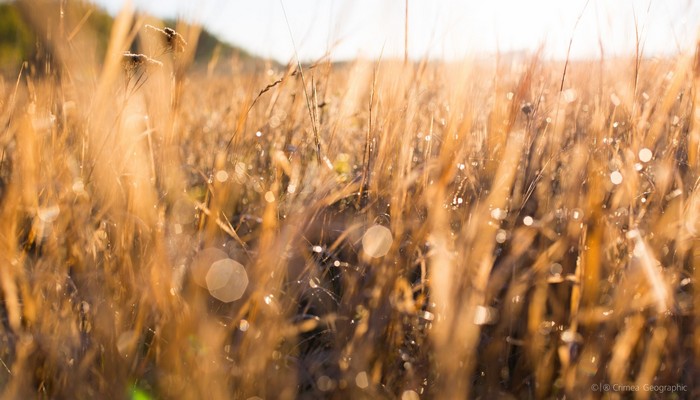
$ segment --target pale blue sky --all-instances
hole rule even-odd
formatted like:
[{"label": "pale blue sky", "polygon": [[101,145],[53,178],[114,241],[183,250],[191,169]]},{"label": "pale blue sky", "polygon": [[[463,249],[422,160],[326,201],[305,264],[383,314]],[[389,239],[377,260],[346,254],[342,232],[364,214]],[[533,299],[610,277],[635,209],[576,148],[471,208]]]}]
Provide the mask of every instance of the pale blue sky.
[{"label": "pale blue sky", "polygon": [[[413,59],[427,55],[452,59],[475,54],[536,48],[544,41],[549,57],[565,57],[570,37],[574,33],[572,57],[599,57],[599,38],[604,44],[606,56],[632,54],[635,46],[635,15],[646,54],[673,53],[694,48],[700,20],[700,1],[688,0],[589,0],[585,9],[586,0],[483,0],[409,0],[409,53]],[[223,39],[238,45],[255,54],[285,62],[295,55],[290,29],[300,57],[304,60],[318,59],[329,50],[334,59],[345,59],[357,56],[376,57],[384,50],[385,56],[402,57],[404,44],[404,0],[260,0],[252,1],[230,0],[132,0],[136,7],[162,17],[180,17],[196,20]],[[93,0],[113,13],[123,5],[123,0]],[[575,34],[573,29],[580,14],[581,19]],[[290,28],[285,21],[282,4],[287,14]]]}]

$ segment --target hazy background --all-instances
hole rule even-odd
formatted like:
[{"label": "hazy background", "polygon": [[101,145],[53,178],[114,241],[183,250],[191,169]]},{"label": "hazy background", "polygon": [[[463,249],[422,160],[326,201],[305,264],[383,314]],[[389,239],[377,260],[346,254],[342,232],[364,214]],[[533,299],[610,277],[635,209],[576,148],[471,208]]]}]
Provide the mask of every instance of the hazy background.
[{"label": "hazy background", "polygon": [[[546,56],[564,58],[571,35],[575,36],[571,53],[574,58],[600,57],[600,39],[604,46],[605,56],[633,54],[635,46],[635,18],[645,55],[668,54],[694,46],[700,17],[700,2],[685,0],[652,1],[648,0],[617,1],[609,0],[547,0],[443,1],[409,0],[409,53],[412,58],[431,57],[452,59],[474,54],[534,49],[542,43],[546,44]],[[334,59],[346,59],[358,56],[377,57],[383,50],[386,56],[403,56],[405,0],[281,0],[231,1],[136,0],[132,3],[138,8],[164,18],[182,17],[198,21],[222,39],[238,45],[255,54],[285,62],[293,57],[295,42],[300,58],[307,60],[319,58],[329,50]],[[94,0],[113,14],[123,6],[123,0]],[[580,15],[582,19],[574,33],[576,21]],[[289,24],[285,20],[283,8],[286,12]]]}]

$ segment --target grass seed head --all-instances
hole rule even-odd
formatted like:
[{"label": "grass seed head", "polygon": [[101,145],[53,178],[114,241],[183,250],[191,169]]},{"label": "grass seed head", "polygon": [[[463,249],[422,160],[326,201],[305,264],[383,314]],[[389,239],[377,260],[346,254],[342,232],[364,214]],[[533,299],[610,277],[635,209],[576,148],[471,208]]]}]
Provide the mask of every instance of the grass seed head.
[{"label": "grass seed head", "polygon": [[124,52],[122,62],[125,70],[129,71],[133,71],[140,68],[158,67],[162,67],[162,63],[159,61],[149,57],[143,54],[136,54],[128,52]]},{"label": "grass seed head", "polygon": [[184,52],[187,45],[187,43],[181,35],[172,28],[166,27],[162,29],[157,28],[151,25],[145,25],[146,29],[153,35],[157,37],[159,41],[163,44],[165,52],[170,52],[179,53]]}]

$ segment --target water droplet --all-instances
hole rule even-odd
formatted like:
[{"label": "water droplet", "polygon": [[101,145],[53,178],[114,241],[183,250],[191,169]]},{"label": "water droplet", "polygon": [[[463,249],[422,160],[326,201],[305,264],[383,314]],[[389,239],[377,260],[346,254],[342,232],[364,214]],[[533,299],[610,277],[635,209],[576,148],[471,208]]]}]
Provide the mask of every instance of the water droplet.
[{"label": "water droplet", "polygon": [[246,172],[247,167],[245,163],[241,162],[237,162],[235,166],[235,173],[238,174],[245,174]]},{"label": "water droplet", "polygon": [[623,178],[622,174],[618,171],[615,171],[611,173],[610,178],[611,182],[615,185],[618,185],[622,183],[623,179]]},{"label": "water droplet", "polygon": [[574,102],[577,98],[577,94],[576,90],[572,89],[567,89],[561,94],[563,94],[563,98],[566,103],[570,103]]},{"label": "water droplet", "polygon": [[550,334],[553,329],[556,325],[554,321],[542,321],[539,326],[538,331],[541,335],[546,335]]},{"label": "water droplet", "polygon": [[363,249],[365,253],[374,258],[382,257],[387,254],[390,249],[393,242],[393,237],[391,231],[387,228],[381,225],[374,225],[367,230],[363,236],[362,241]]},{"label": "water droplet", "polygon": [[72,190],[77,194],[81,194],[84,193],[85,189],[83,181],[79,179],[76,179],[73,184],[72,186]]},{"label": "water droplet", "polygon": [[500,244],[504,243],[506,241],[507,237],[507,233],[505,230],[501,229],[499,229],[496,234],[496,242]]},{"label": "water droplet", "polygon": [[271,191],[267,191],[264,196],[266,202],[271,203],[273,203],[275,200],[275,196],[273,192]]},{"label": "water droplet", "polygon": [[117,340],[117,349],[120,355],[126,359],[129,355],[130,351],[134,346],[138,340],[138,336],[135,331],[129,330],[120,334]]},{"label": "water droplet", "polygon": [[361,371],[363,372],[358,373],[355,378],[355,382],[358,387],[362,389],[365,389],[369,386],[369,382],[367,374],[365,371]]},{"label": "water droplet", "polygon": [[507,212],[506,211],[499,208],[496,208],[492,210],[490,215],[491,215],[492,218],[499,221],[505,218],[507,214]]},{"label": "water droplet", "polygon": [[534,219],[530,216],[525,216],[523,219],[523,224],[526,226],[532,226],[534,222]]},{"label": "water droplet", "polygon": [[621,104],[621,101],[619,97],[614,93],[613,92],[610,96],[611,101],[613,104],[613,105],[617,107],[618,106]]},{"label": "water droplet", "polygon": [[325,375],[323,375],[317,379],[317,383],[318,389],[324,392],[330,391],[334,388],[335,384],[335,383],[332,379]]},{"label": "water droplet", "polygon": [[248,278],[244,266],[232,259],[226,258],[213,263],[206,275],[206,281],[207,287],[211,295],[221,301],[228,303],[240,299],[243,295],[248,285]]},{"label": "water droplet", "polygon": [[180,198],[174,202],[172,207],[171,212],[174,222],[179,224],[186,225],[192,223],[195,217],[195,209],[194,205],[190,199]]},{"label": "water droplet", "polygon": [[474,318],[474,324],[479,325],[487,325],[492,324],[496,322],[498,318],[498,312],[495,308],[491,307],[481,306],[477,306],[475,311]]},{"label": "water droplet", "polygon": [[323,249],[321,246],[317,245],[312,247],[312,251],[315,253],[322,253]]},{"label": "water droplet", "polygon": [[577,220],[578,220],[582,219],[584,214],[582,210],[577,208],[573,210],[572,211],[572,219]]},{"label": "water droplet", "polygon": [[207,288],[206,277],[211,266],[216,262],[220,260],[227,259],[228,257],[227,253],[219,249],[211,247],[213,248],[207,248],[199,252],[192,261],[190,268],[195,283],[202,287]]},{"label": "water droplet", "polygon": [[60,213],[60,209],[58,205],[52,205],[50,206],[44,207],[37,209],[38,216],[41,221],[45,223],[50,223],[56,220]]},{"label": "water droplet", "polygon": [[242,320],[239,323],[239,330],[243,332],[245,332],[249,329],[250,325],[248,321],[244,319],[240,319]]},{"label": "water droplet", "polygon": [[403,392],[401,396],[401,400],[420,400],[420,397],[418,393],[412,390],[407,390]]},{"label": "water droplet", "polygon": [[553,275],[559,275],[563,272],[563,268],[561,264],[557,263],[553,263],[550,267],[550,273]]},{"label": "water droplet", "polygon": [[229,177],[228,173],[224,170],[220,170],[216,172],[215,178],[217,181],[222,183],[227,181]]},{"label": "water droplet", "polygon": [[418,316],[428,321],[432,321],[435,319],[435,315],[433,313],[426,311],[421,311]]},{"label": "water droplet", "polygon": [[571,344],[572,343],[579,343],[583,340],[582,336],[575,331],[570,330],[566,330],[561,333],[560,337],[563,342]]},{"label": "water droplet", "polygon": [[427,142],[431,141],[432,138],[431,135],[426,135],[425,137],[425,141]]},{"label": "water droplet", "polygon": [[639,151],[638,156],[640,161],[644,163],[651,161],[653,154],[651,150],[647,148],[643,148]]}]

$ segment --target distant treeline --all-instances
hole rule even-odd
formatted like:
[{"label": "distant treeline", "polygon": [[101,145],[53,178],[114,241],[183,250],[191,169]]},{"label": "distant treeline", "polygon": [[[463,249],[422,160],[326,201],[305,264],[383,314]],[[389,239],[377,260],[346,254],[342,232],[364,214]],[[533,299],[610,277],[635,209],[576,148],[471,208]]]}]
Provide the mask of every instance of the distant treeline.
[{"label": "distant treeline", "polygon": [[[49,41],[35,28],[37,23],[44,25],[42,29],[46,32],[56,32],[69,38],[77,26],[60,26],[60,5],[58,1],[47,0],[40,5],[33,1],[22,6],[21,2],[0,2],[0,72],[16,72],[22,63],[26,61],[32,64],[40,64],[52,57]],[[104,56],[113,22],[113,17],[103,10],[88,2],[70,2],[70,10],[63,10],[74,14],[73,20],[82,21],[80,29],[90,29],[96,43],[96,56],[100,58]],[[243,61],[248,61],[254,58],[244,50],[223,42],[204,28],[199,37],[195,54],[195,62],[208,62],[216,52],[218,58],[222,60],[234,56]],[[177,21],[165,20],[164,26],[175,27]],[[42,13],[41,17],[36,16],[38,12]]]}]

